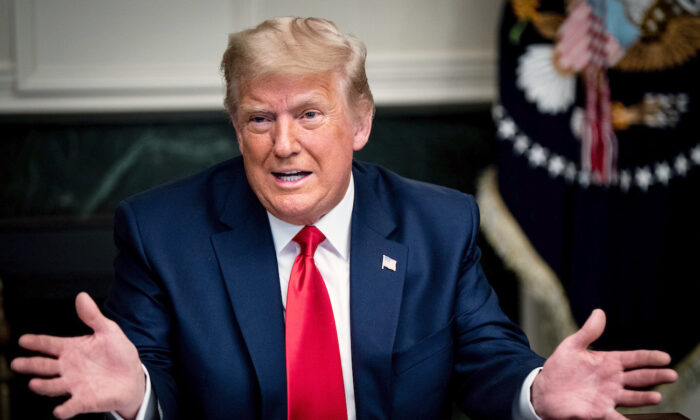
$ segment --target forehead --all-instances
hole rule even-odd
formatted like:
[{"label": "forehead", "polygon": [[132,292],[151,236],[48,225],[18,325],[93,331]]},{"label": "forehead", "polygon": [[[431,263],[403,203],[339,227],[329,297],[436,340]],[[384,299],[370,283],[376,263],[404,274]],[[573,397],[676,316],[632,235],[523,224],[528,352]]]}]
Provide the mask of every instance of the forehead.
[{"label": "forehead", "polygon": [[340,77],[335,73],[319,73],[306,75],[271,75],[241,80],[239,91],[239,108],[245,108],[253,106],[280,104],[294,105],[301,102],[321,102],[336,101],[344,96]]}]

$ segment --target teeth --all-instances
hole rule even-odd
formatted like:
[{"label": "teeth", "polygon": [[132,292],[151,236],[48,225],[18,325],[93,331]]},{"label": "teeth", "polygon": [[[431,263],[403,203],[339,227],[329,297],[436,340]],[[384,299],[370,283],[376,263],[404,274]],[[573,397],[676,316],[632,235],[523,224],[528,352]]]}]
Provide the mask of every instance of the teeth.
[{"label": "teeth", "polygon": [[283,172],[279,172],[273,173],[276,177],[286,182],[292,182],[300,180],[306,176],[309,172],[299,171],[287,171]]},{"label": "teeth", "polygon": [[301,179],[305,176],[301,174],[285,174],[279,177],[280,178],[284,181],[293,182]]}]

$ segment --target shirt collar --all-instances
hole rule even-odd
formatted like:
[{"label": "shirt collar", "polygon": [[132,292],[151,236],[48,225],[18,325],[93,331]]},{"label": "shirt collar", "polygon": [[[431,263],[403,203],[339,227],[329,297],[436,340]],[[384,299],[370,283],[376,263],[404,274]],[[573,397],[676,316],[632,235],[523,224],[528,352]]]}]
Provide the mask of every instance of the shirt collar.
[{"label": "shirt collar", "polygon": [[[349,257],[350,237],[350,229],[353,205],[354,203],[354,180],[351,172],[349,185],[343,198],[334,208],[320,219],[314,224],[325,236],[327,241],[324,241],[320,246],[329,243],[331,249],[337,253],[341,257],[347,261]],[[276,254],[279,256],[282,251],[291,243],[293,238],[304,226],[291,224],[275,217],[271,213],[267,212],[273,238]]]}]

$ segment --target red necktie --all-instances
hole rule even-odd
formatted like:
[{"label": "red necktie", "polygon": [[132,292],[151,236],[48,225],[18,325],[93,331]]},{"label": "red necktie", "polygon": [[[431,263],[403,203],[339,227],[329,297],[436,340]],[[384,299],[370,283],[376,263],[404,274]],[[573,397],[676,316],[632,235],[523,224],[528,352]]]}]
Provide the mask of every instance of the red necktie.
[{"label": "red necktie", "polygon": [[347,418],[345,397],[338,342],[332,308],[323,279],[314,262],[313,256],[318,246],[326,237],[314,226],[306,226],[292,239],[301,246],[301,253],[296,257],[292,269],[288,288],[286,310],[286,355],[287,377],[288,420],[311,420],[318,419],[331,420]]}]

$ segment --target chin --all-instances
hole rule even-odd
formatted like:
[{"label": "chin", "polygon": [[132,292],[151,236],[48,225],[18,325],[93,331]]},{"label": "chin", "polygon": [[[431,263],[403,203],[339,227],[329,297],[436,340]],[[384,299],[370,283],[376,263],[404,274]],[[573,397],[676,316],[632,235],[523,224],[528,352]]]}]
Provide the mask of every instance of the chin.
[{"label": "chin", "polygon": [[309,209],[305,208],[288,208],[290,207],[282,208],[278,207],[274,215],[283,221],[297,225],[309,225],[314,223],[319,218],[314,218],[313,213]]}]

